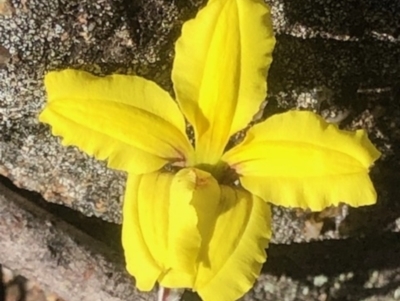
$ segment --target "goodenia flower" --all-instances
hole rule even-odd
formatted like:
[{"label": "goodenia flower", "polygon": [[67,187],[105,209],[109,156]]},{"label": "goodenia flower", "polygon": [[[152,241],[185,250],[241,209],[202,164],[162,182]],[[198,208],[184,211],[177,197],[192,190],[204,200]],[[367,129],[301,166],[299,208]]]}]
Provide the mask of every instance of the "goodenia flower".
[{"label": "goodenia flower", "polygon": [[[237,299],[250,289],[259,274],[266,257],[265,249],[271,236],[270,208],[267,202],[284,206],[307,208],[318,210],[342,202],[355,206],[373,204],[376,200],[376,194],[368,174],[370,166],[380,155],[362,130],[354,132],[342,131],[310,112],[289,112],[273,116],[249,129],[243,141],[230,149],[226,150],[230,137],[247,126],[266,96],[266,78],[275,41],[273,35],[269,8],[260,0],[210,0],[194,19],[184,23],[181,36],[177,42],[172,77],[177,103],[156,84],[141,77],[121,75],[97,77],[83,71],[69,70],[48,73],[45,78],[48,102],[39,119],[51,125],[55,135],[62,136],[64,145],[76,145],[83,151],[101,160],[108,159],[108,167],[129,172],[123,209],[123,232],[122,239],[128,270],[136,279],[136,285],[142,290],[151,290],[156,282],[166,288],[189,288],[197,291],[205,301],[228,301]],[[185,118],[194,127],[195,145],[191,144],[186,134]],[[235,175],[240,181],[240,185],[234,185]]]}]

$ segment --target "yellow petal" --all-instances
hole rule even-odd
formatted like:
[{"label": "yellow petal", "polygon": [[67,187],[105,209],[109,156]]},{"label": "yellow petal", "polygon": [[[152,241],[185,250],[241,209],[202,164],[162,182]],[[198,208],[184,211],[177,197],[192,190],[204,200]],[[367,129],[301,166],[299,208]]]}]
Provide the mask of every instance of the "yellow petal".
[{"label": "yellow petal", "polygon": [[341,202],[356,206],[373,204],[376,200],[376,193],[368,176],[369,168],[377,158],[381,155],[369,140],[365,131],[361,130],[354,132],[339,130],[336,125],[328,124],[320,117],[310,112],[291,111],[283,114],[278,114],[255,126],[249,130],[245,139],[242,143],[224,154],[223,160],[235,169],[240,176],[242,185],[251,192],[272,203],[283,206],[308,208],[317,211],[331,205],[336,205]]},{"label": "yellow petal", "polygon": [[177,98],[183,112],[195,129],[196,143],[196,159],[198,164],[214,164],[218,162],[230,136],[246,126],[258,109],[266,94],[266,75],[272,59],[271,56],[275,41],[272,28],[269,8],[260,0],[212,0],[205,8],[200,11],[195,19],[185,23],[182,30],[182,35],[176,44],[176,55],[173,68],[172,77]]},{"label": "yellow petal", "polygon": [[136,76],[115,75],[104,77],[97,77],[83,71],[69,70],[59,72],[51,72],[46,75],[45,84],[48,96],[48,103],[38,119],[43,122],[50,124],[54,134],[64,137],[63,144],[77,146],[83,151],[101,160],[108,159],[109,167],[123,170],[138,174],[154,171],[160,168],[168,162],[191,161],[192,148],[185,134],[185,125],[184,120],[177,106],[166,92],[152,82]]},{"label": "yellow petal", "polygon": [[213,221],[212,216],[213,211],[215,211],[220,199],[220,188],[216,181],[209,173],[196,169],[193,168],[189,169],[182,169],[175,176],[171,186],[169,215],[171,221],[169,231],[169,261],[171,266],[178,270],[194,275],[197,271],[196,264],[203,237],[209,229],[210,225]]},{"label": "yellow petal", "polygon": [[194,169],[183,169],[175,175],[168,173],[153,173],[139,176],[129,175],[127,185],[123,211],[123,233],[122,237],[128,271],[136,278],[139,289],[149,291],[157,280],[164,286],[176,288],[193,287],[194,280],[197,270],[197,261],[202,239],[199,231],[212,222],[208,213],[213,211],[212,207],[216,208],[220,198],[218,183],[208,173]]},{"label": "yellow petal", "polygon": [[191,288],[199,292],[204,301],[228,301],[237,299],[250,289],[260,272],[262,265],[266,258],[265,250],[271,235],[269,205],[246,191],[218,185],[209,173],[193,168],[180,170],[176,175],[168,173],[155,173],[138,176],[129,175],[123,211],[123,227],[122,237],[128,271],[136,278],[137,286],[142,290],[150,290],[157,280],[163,287],[176,288]]},{"label": "yellow petal", "polygon": [[271,222],[269,205],[257,197],[249,195],[250,193],[225,186],[221,186],[221,201],[217,211],[213,215],[215,219],[213,226],[214,230],[209,240],[204,240],[195,287],[204,301],[227,301],[236,300],[246,293],[253,285],[260,273],[263,263],[266,259],[265,249],[271,236]]},{"label": "yellow petal", "polygon": [[[145,176],[137,176],[129,175],[126,187],[123,209],[122,240],[122,244],[124,249],[126,264],[128,272],[136,278],[136,286],[141,290],[148,291],[152,289],[163,270],[163,265],[162,258],[166,258],[162,252],[166,244],[166,237],[168,221],[168,215],[162,215],[167,209],[163,208],[169,203],[164,200],[168,197],[169,186],[164,192],[161,188],[173,179],[165,174],[153,174]],[[148,178],[147,183],[154,182],[151,184],[162,183],[156,190],[152,187],[148,187],[143,191],[139,191],[143,177]],[[153,192],[153,196],[149,199],[144,200],[141,198],[146,190],[149,193]],[[147,245],[154,246],[154,241],[158,241],[160,244],[159,248],[152,248]],[[152,214],[158,215],[157,222],[152,223],[153,218]],[[155,259],[157,255],[160,255],[159,261]]]}]

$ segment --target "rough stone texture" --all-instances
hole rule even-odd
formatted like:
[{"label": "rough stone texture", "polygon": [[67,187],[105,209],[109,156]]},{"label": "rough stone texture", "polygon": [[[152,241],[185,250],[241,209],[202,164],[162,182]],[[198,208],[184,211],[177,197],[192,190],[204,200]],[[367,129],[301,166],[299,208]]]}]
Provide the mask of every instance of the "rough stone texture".
[{"label": "rough stone texture", "polygon": [[151,293],[140,293],[134,288],[133,280],[125,270],[123,259],[106,245],[102,244],[70,225],[56,218],[56,217],[0,184],[0,261],[15,270],[27,277],[34,279],[42,284],[46,290],[55,291],[58,295],[66,300],[76,300],[123,301],[128,300],[145,301],[155,298]]},{"label": "rough stone texture", "polygon": [[[37,115],[44,103],[42,79],[45,71],[73,66],[102,74],[114,72],[135,73],[154,80],[171,92],[170,72],[173,55],[173,46],[183,21],[193,16],[203,1],[118,1],[100,0],[92,2],[66,1],[13,1],[13,15],[2,17],[0,43],[10,54],[9,62],[0,71],[0,172],[21,187],[40,192],[48,201],[67,205],[88,215],[94,215],[106,220],[119,223],[121,219],[121,197],[123,193],[125,174],[106,169],[104,162],[97,162],[72,147],[65,148],[60,145],[59,140],[51,135],[48,127],[37,122]],[[271,2],[278,41],[269,78],[269,99],[262,117],[267,117],[273,113],[291,108],[310,109],[335,115],[336,107],[344,108],[346,117],[344,125],[349,128],[367,128],[387,160],[394,156],[395,141],[400,137],[396,131],[390,131],[399,121],[397,104],[393,101],[397,96],[396,85],[399,79],[399,62],[398,34],[392,28],[398,23],[397,4],[383,5],[376,1],[306,1],[300,5],[296,1],[276,0]],[[304,221],[293,218],[293,212],[275,207],[274,230],[274,242],[285,243],[304,240]],[[340,237],[339,231],[332,231],[327,237]],[[396,115],[390,124],[388,115]]]},{"label": "rough stone texture", "polygon": [[45,71],[73,66],[88,69],[94,72],[103,74],[114,72],[135,73],[155,80],[169,90],[171,86],[169,76],[172,60],[173,44],[179,34],[182,21],[194,15],[199,4],[194,2],[176,1],[172,4],[167,1],[100,1],[74,1],[14,1],[15,14],[10,17],[4,17],[0,25],[0,44],[10,51],[12,56],[9,63],[0,72],[0,173],[11,179],[19,186],[42,193],[47,200],[70,206],[89,215],[95,215],[114,222],[120,222],[120,197],[123,193],[124,175],[105,168],[105,164],[89,158],[74,148],[62,148],[57,138],[51,136],[49,128],[37,122],[37,115],[44,103],[43,76]]},{"label": "rough stone texture", "polygon": [[[125,0],[67,1],[13,0],[9,13],[0,17],[0,44],[6,51],[7,64],[0,69],[0,174],[9,178],[18,186],[41,193],[48,201],[68,206],[89,216],[93,215],[118,224],[121,220],[120,211],[125,175],[106,169],[104,163],[93,160],[72,147],[64,148],[59,143],[58,138],[52,137],[48,127],[37,123],[36,117],[44,102],[42,79],[45,71],[73,66],[101,74],[116,72],[134,73],[155,81],[171,92],[170,72],[173,55],[173,44],[178,36],[182,22],[193,16],[205,1]],[[311,238],[319,240],[343,238],[350,236],[370,236],[382,231],[398,231],[400,227],[400,207],[397,201],[400,158],[399,147],[400,129],[400,5],[397,1],[381,0],[268,0],[272,6],[274,26],[277,34],[277,44],[268,81],[269,87],[268,104],[258,118],[266,118],[274,113],[293,108],[319,111],[333,121],[341,121],[342,127],[350,129],[365,128],[384,156],[371,171],[379,196],[378,205],[359,209],[345,208],[333,214],[314,215],[310,213],[274,207],[274,243],[302,242]],[[295,300],[286,294],[281,300]],[[391,291],[388,298],[395,297]]]},{"label": "rough stone texture", "polygon": [[42,286],[35,281],[29,280],[22,276],[17,274],[16,272],[4,266],[0,266],[0,300],[5,301],[15,301],[19,300],[28,301],[68,301],[61,298],[53,292],[43,290]]}]

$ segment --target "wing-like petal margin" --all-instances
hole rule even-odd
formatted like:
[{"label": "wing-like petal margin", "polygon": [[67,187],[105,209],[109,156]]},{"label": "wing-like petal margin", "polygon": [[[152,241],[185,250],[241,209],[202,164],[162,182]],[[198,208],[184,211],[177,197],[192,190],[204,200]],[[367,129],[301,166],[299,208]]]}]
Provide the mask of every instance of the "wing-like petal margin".
[{"label": "wing-like petal margin", "polygon": [[331,205],[337,205],[342,202],[355,207],[375,203],[377,198],[375,190],[368,174],[372,163],[379,158],[380,154],[370,141],[365,131],[361,130],[354,132],[340,130],[336,125],[326,123],[321,117],[311,112],[290,111],[286,113],[275,115],[250,129],[244,141],[223,155],[223,160],[233,167],[239,175],[241,183],[247,190],[271,203],[288,207],[299,207],[319,211]]},{"label": "wing-like petal margin", "polygon": [[40,121],[51,125],[53,134],[63,137],[63,144],[76,146],[85,152],[101,160],[108,159],[108,164],[110,168],[123,170],[137,174],[151,172],[159,169],[168,162],[182,161],[188,163],[194,150],[185,134],[185,124],[184,119],[177,105],[167,93],[154,83],[138,76],[116,75],[98,77],[83,71],[68,69],[61,71],[48,73],[45,78],[45,85],[48,98],[48,102],[39,117]]},{"label": "wing-like petal margin", "polygon": [[[161,173],[155,173],[140,176],[130,174],[127,181],[123,206],[122,241],[122,245],[125,253],[126,267],[129,273],[135,277],[136,281],[136,285],[140,290],[147,291],[151,290],[164,270],[167,256],[167,236],[169,219],[168,218],[169,190],[172,178],[169,174]],[[158,245],[158,248],[153,247]]]},{"label": "wing-like petal margin", "polygon": [[237,299],[250,289],[260,272],[263,263],[266,259],[265,250],[271,235],[270,205],[246,191],[219,185],[210,174],[194,168],[180,170],[176,175],[165,173],[156,173],[138,176],[129,174],[123,210],[123,218],[122,239],[128,271],[135,277],[138,289],[149,291],[157,280],[163,287],[176,288],[191,288],[198,291],[204,301],[229,301]]},{"label": "wing-like petal margin", "polygon": [[271,21],[270,11],[267,5],[261,0],[214,0],[209,2],[207,6],[199,12],[196,18],[185,23],[182,30],[182,34],[176,44],[176,52],[172,74],[172,78],[178,102],[185,116],[194,127],[196,139],[196,158],[197,164],[214,164],[218,162],[231,135],[240,130],[245,128],[259,108],[266,95],[266,75],[272,60],[272,52],[275,42]]}]

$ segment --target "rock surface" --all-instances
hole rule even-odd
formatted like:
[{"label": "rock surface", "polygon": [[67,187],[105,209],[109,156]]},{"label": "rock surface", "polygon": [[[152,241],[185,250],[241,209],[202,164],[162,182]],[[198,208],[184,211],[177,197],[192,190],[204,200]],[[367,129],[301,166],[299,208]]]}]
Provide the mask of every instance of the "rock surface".
[{"label": "rock surface", "polygon": [[[153,80],[171,92],[170,70],[173,58],[173,45],[179,34],[182,23],[193,16],[205,1],[201,0],[184,1],[150,0],[131,1],[125,0],[66,1],[14,0],[0,2],[7,4],[8,12],[0,15],[0,173],[13,181],[17,186],[40,193],[47,201],[65,205],[90,216],[96,216],[110,222],[121,223],[121,198],[123,194],[125,175],[106,168],[104,162],[99,162],[71,147],[65,148],[60,145],[59,140],[51,135],[48,127],[37,122],[37,116],[44,104],[43,77],[45,71],[69,67],[81,68],[100,74],[116,72],[137,74]],[[397,231],[399,227],[400,208],[397,201],[400,158],[400,106],[400,5],[397,1],[379,0],[324,1],[320,0],[270,0],[277,37],[277,44],[268,80],[269,89],[268,104],[259,117],[265,118],[277,112],[293,108],[314,110],[327,113],[332,120],[339,120],[345,115],[341,125],[347,129],[365,128],[384,156],[371,171],[379,196],[379,204],[366,208],[354,209],[342,208],[334,214],[317,215],[274,207],[274,243],[303,242],[310,239],[321,240],[351,236],[368,236],[385,231]]]},{"label": "rock surface", "polygon": [[[121,198],[124,188],[125,174],[106,169],[104,162],[98,162],[72,147],[65,148],[60,145],[58,138],[52,137],[48,127],[37,122],[37,116],[44,104],[43,77],[45,71],[73,66],[104,74],[113,72],[134,73],[154,80],[171,92],[170,72],[173,55],[173,47],[183,21],[193,16],[203,1],[141,1],[137,2],[100,0],[96,2],[62,1],[13,1],[14,15],[2,17],[0,43],[11,55],[8,62],[0,71],[0,129],[0,173],[9,178],[20,187],[39,192],[49,201],[69,206],[89,216],[94,215],[111,222],[121,223]],[[396,85],[399,79],[399,39],[392,25],[398,23],[395,4],[385,7],[372,1],[360,1],[360,6],[346,2],[305,2],[301,6],[292,1],[275,0],[271,2],[278,41],[269,78],[269,99],[263,117],[290,108],[328,109],[339,105],[350,113],[345,125],[350,128],[367,128],[386,159],[392,155],[398,135],[383,128],[397,125],[394,118],[390,126],[385,119],[388,114],[399,114],[393,101],[397,95]],[[281,243],[304,240],[304,222],[294,219],[291,211],[275,208],[274,242]],[[329,236],[339,237],[337,231]]]},{"label": "rock surface", "polygon": [[[43,289],[55,292],[64,300],[99,301],[146,301],[154,299],[154,293],[140,293],[134,286],[133,279],[126,271],[122,254],[110,248],[109,242],[103,243],[94,239],[67,222],[19,194],[12,191],[0,183],[0,262],[6,266],[41,284]],[[18,300],[26,300],[23,296],[25,292],[20,290],[21,296]],[[0,301],[4,300],[0,291]],[[14,287],[15,294],[17,288]]]}]

